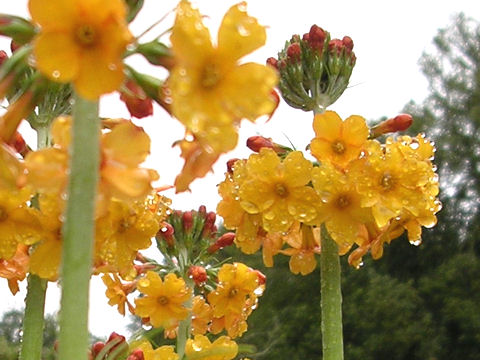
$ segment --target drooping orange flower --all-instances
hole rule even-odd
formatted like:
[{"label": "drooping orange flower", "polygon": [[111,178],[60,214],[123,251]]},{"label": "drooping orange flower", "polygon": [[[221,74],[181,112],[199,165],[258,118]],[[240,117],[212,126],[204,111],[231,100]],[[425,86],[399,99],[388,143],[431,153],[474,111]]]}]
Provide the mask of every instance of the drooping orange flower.
[{"label": "drooping orange flower", "polygon": [[196,296],[193,298],[192,313],[192,334],[195,335],[199,334],[204,335],[208,329],[208,326],[212,319],[213,313],[212,309],[202,296]]},{"label": "drooping orange flower", "polygon": [[105,294],[109,300],[108,303],[111,307],[116,305],[119,313],[124,316],[125,314],[125,306],[127,306],[129,311],[133,314],[134,313],[134,309],[132,305],[128,300],[127,296],[130,291],[134,289],[134,283],[123,283],[116,273],[110,274],[105,274],[101,277],[103,282],[107,288]]},{"label": "drooping orange flower", "polygon": [[321,162],[327,161],[343,168],[351,161],[359,157],[363,145],[367,142],[369,131],[364,118],[353,114],[344,121],[333,111],[327,111],[324,113],[315,115],[313,126],[316,135],[312,140],[310,146],[312,154]]},{"label": "drooping orange flower", "polygon": [[[168,82],[172,97],[172,112],[177,119],[181,121],[199,144],[202,155],[210,154],[209,162],[213,163],[219,155],[234,148],[237,142],[236,128],[244,117],[252,121],[260,116],[271,114],[277,103],[271,92],[277,81],[277,73],[267,66],[253,63],[239,64],[239,59],[265,44],[266,34],[264,27],[258,24],[257,20],[246,13],[246,3],[243,2],[232,7],[226,14],[219,29],[217,47],[212,44],[209,31],[203,24],[201,15],[198,10],[192,8],[188,1],[182,0],[178,6],[176,19],[172,31],[171,40],[176,64],[171,73]],[[188,188],[189,181],[182,181],[178,191]],[[195,173],[191,171],[192,177],[203,176],[208,170]]]},{"label": "drooping orange flower", "polygon": [[29,260],[28,251],[28,246],[22,244],[18,244],[16,252],[14,256],[8,260],[0,259],[0,277],[7,279],[9,288],[12,294],[15,295],[19,291],[19,287],[18,283],[24,280],[26,276],[28,269]]},{"label": "drooping orange flower", "polygon": [[191,290],[186,285],[184,280],[171,273],[167,274],[163,280],[158,274],[152,271],[148,271],[145,277],[139,280],[136,288],[146,296],[135,299],[136,308],[134,313],[141,317],[149,317],[151,324],[155,327],[163,327],[169,329],[177,325],[178,322],[186,318],[188,314],[188,309],[183,305],[191,297]]},{"label": "drooping orange flower", "polygon": [[320,253],[320,228],[313,228],[313,227],[301,224],[295,224],[286,237],[286,242],[292,247],[279,252],[290,256],[289,266],[290,270],[293,274],[298,274],[307,275],[315,270],[317,263],[314,255]]},{"label": "drooping orange flower", "polygon": [[102,94],[114,91],[119,88],[124,78],[122,57],[127,45],[131,41],[132,37],[127,27],[126,18],[126,6],[123,0],[111,0],[107,1],[95,0],[54,0],[46,2],[42,0],[29,0],[29,10],[33,20],[41,26],[40,32],[34,40],[33,52],[35,56],[37,68],[46,76],[54,81],[65,82],[73,82],[76,90],[84,99],[95,100]]}]

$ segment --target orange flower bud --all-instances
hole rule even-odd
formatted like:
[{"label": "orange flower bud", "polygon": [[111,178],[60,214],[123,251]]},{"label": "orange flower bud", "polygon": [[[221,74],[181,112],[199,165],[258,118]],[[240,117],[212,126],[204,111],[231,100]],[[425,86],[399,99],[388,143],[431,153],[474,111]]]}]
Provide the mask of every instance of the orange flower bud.
[{"label": "orange flower bud", "polygon": [[143,351],[139,349],[135,349],[128,357],[126,360],[144,360],[144,356]]},{"label": "orange flower bud", "polygon": [[247,139],[247,147],[251,150],[258,153],[258,151],[259,153],[261,148],[268,148],[275,149],[275,145],[272,140],[271,138],[266,138],[262,136],[252,136]]},{"label": "orange flower bud", "polygon": [[164,239],[167,243],[170,246],[174,246],[174,242],[175,242],[173,234],[174,234],[174,229],[172,225],[168,223],[164,222],[161,228],[157,234],[157,240],[159,237]]},{"label": "orange flower bud", "polygon": [[152,99],[149,98],[141,87],[132,80],[128,80],[125,85],[126,90],[121,91],[120,95],[120,99],[126,104],[128,110],[133,117],[139,118],[143,118],[149,116],[153,114],[153,104]]},{"label": "orange flower bud", "polygon": [[375,126],[371,129],[371,133],[370,137],[375,138],[381,135],[394,132],[403,131],[409,128],[413,124],[413,119],[411,115],[407,114],[400,114],[393,118],[388,119]]},{"label": "orange flower bud", "polygon": [[221,248],[232,245],[235,239],[235,233],[231,232],[229,232],[222,235],[222,236],[217,239],[216,244]]},{"label": "orange flower bud", "polygon": [[192,278],[196,285],[200,285],[207,281],[208,278],[207,273],[205,268],[201,266],[191,265],[188,271],[188,275]]},{"label": "orange flower bud", "polygon": [[269,65],[278,70],[278,61],[277,59],[273,57],[269,57],[266,62]]}]

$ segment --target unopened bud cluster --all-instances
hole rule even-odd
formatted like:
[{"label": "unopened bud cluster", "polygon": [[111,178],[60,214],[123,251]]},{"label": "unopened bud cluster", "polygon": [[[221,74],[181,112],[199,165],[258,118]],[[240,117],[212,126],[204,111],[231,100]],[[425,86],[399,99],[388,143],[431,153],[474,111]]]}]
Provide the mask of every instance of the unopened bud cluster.
[{"label": "unopened bud cluster", "polygon": [[294,35],[291,40],[287,41],[283,50],[279,52],[277,59],[270,58],[266,61],[280,72],[279,88],[284,99],[290,106],[307,111],[319,111],[334,103],[341,95],[347,87],[356,59],[353,49],[353,40],[347,36],[342,39],[330,39],[330,33],[313,24],[309,32],[300,37],[299,35]]}]

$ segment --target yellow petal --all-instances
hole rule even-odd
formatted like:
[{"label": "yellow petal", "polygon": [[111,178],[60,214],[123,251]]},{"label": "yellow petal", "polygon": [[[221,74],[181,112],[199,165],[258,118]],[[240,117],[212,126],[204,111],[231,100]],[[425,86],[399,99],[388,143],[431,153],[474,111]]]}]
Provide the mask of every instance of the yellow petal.
[{"label": "yellow petal", "polygon": [[287,184],[294,187],[306,185],[311,179],[311,175],[312,165],[310,161],[306,160],[303,156],[302,152],[298,151],[290,152],[283,162],[285,173],[284,178]]},{"label": "yellow petal", "polygon": [[277,73],[270,67],[264,65],[252,63],[248,63],[240,66],[236,67],[226,75],[221,87],[222,101],[225,107],[234,117],[239,119],[246,118],[253,121],[260,116],[265,115],[270,115],[275,108],[276,102],[272,94],[273,87],[277,84],[278,78]]},{"label": "yellow petal", "polygon": [[69,32],[42,32],[35,38],[33,51],[36,61],[37,68],[47,77],[54,81],[67,82],[75,78],[78,74],[81,49],[77,45]]},{"label": "yellow petal", "polygon": [[104,135],[102,139],[102,148],[105,155],[108,160],[112,160],[129,166],[134,167],[138,165],[144,161],[150,152],[150,138],[141,127],[136,126],[130,122],[126,122],[116,126],[111,132]]},{"label": "yellow petal", "polygon": [[246,11],[247,2],[242,2],[231,7],[225,15],[218,32],[218,48],[223,57],[235,61],[264,45],[266,40],[266,32],[264,27],[258,24],[257,20],[253,17],[249,16]]},{"label": "yellow petal", "polygon": [[366,142],[367,138],[369,134],[369,130],[363,117],[357,115],[353,115],[348,117],[343,124],[343,136],[345,140],[348,144],[351,144],[359,146]]},{"label": "yellow petal", "polygon": [[324,113],[315,115],[313,125],[314,130],[317,138],[321,138],[329,141],[333,141],[340,138],[342,125],[342,120],[336,112],[332,111],[327,111]]},{"label": "yellow petal", "polygon": [[129,200],[141,198],[149,194],[152,188],[150,183],[158,179],[158,174],[152,170],[141,168],[133,168],[113,166],[107,166],[101,170],[102,179],[113,187],[108,189],[115,196],[121,199]]},{"label": "yellow petal", "polygon": [[194,66],[203,63],[204,59],[211,54],[213,49],[210,37],[210,32],[204,25],[202,21],[202,16],[198,10],[192,8],[190,2],[184,0],[179,3],[177,10],[177,14],[170,39],[175,57],[183,64],[188,64]]},{"label": "yellow petal", "polygon": [[94,51],[83,51],[78,75],[76,79],[74,79],[74,86],[79,95],[88,100],[97,100],[99,96],[116,90],[120,87],[124,80],[123,65],[120,59],[115,62],[113,61],[105,61],[102,55],[101,49]]},{"label": "yellow petal", "polygon": [[66,28],[71,27],[75,20],[77,20],[76,13],[76,4],[79,1],[73,0],[45,1],[44,0],[29,0],[28,6],[32,19],[43,27],[64,27]]}]

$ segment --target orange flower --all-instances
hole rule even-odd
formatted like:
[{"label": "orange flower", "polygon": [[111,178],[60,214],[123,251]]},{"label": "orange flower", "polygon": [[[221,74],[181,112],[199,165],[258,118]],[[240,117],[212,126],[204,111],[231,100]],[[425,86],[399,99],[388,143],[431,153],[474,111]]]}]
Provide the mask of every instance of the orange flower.
[{"label": "orange flower", "polygon": [[95,100],[101,95],[118,89],[124,80],[122,57],[127,45],[132,38],[126,24],[126,7],[123,0],[53,0],[46,2],[42,0],[29,0],[29,10],[33,20],[41,26],[40,33],[35,37],[33,51],[35,56],[37,68],[47,77],[55,81],[64,82],[73,82],[76,90],[82,97],[91,100]]},{"label": "orange flower", "polygon": [[15,254],[12,258],[8,260],[0,259],[0,276],[8,280],[8,284],[10,291],[14,296],[19,290],[18,282],[24,280],[26,276],[28,269],[29,258],[28,253],[28,246],[19,243]]},{"label": "orange flower", "polygon": [[127,294],[134,289],[133,283],[127,284],[123,284],[117,274],[111,274],[111,278],[109,274],[102,275],[102,280],[107,288],[105,294],[109,300],[108,303],[111,307],[116,305],[119,313],[124,316],[125,314],[125,306],[126,304],[129,310],[133,315],[134,309],[127,298]]},{"label": "orange flower", "polygon": [[302,275],[306,275],[312,272],[316,268],[317,262],[314,255],[320,253],[320,228],[313,228],[313,227],[301,224],[296,224],[285,237],[287,243],[292,247],[279,252],[291,256],[289,263],[290,270],[294,274],[302,273]]},{"label": "orange flower", "polygon": [[311,142],[310,146],[312,154],[321,162],[328,161],[343,168],[351,161],[358,157],[363,146],[368,139],[369,131],[364,118],[356,115],[351,116],[344,121],[334,111],[326,111],[325,113],[315,115],[313,126],[316,136]]}]

